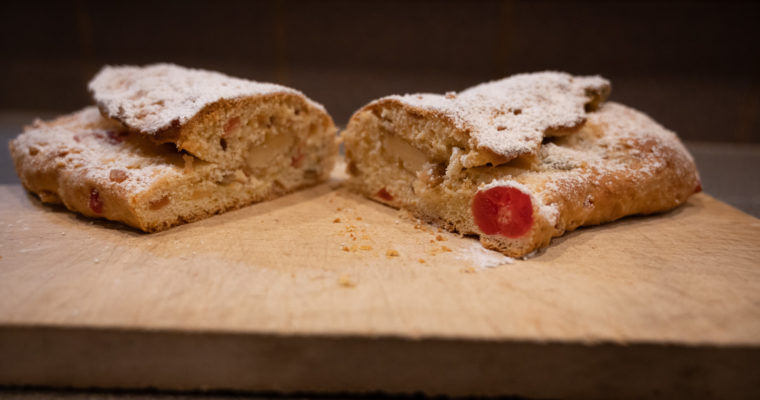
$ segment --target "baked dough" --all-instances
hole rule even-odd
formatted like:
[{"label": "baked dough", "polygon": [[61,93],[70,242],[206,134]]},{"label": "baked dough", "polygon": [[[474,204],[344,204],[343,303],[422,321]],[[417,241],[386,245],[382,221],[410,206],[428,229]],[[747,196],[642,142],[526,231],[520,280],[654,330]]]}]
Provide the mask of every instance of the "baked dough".
[{"label": "baked dough", "polygon": [[85,215],[119,221],[144,231],[156,231],[290,192],[326,180],[332,170],[337,153],[336,128],[324,108],[292,89],[237,79],[206,71],[185,69],[174,65],[161,64],[147,67],[105,67],[91,83],[90,87],[103,114],[94,106],[48,122],[37,121],[10,143],[11,154],[23,185],[45,202],[62,203],[69,209]]},{"label": "baked dough", "polygon": [[629,215],[660,212],[676,207],[701,188],[693,159],[675,135],[642,113],[617,103],[604,103],[610,91],[609,82],[600,77],[575,77],[558,71],[519,75],[473,87],[460,93],[390,96],[372,102],[355,113],[342,135],[345,144],[349,186],[371,198],[391,206],[409,210],[419,217],[455,232],[478,236],[484,246],[514,257],[523,256],[549,244],[551,239],[584,225],[600,224]]}]

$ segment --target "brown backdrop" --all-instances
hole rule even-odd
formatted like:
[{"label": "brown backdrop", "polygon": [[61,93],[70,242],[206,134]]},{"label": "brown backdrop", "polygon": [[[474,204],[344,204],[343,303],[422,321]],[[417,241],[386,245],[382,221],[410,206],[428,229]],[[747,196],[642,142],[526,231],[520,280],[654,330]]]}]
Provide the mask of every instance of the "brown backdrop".
[{"label": "brown backdrop", "polygon": [[3,6],[0,18],[1,61],[0,66],[0,110],[71,111],[89,103],[85,82],[105,63],[136,64],[165,61],[213,69],[256,80],[272,81],[299,88],[328,108],[338,124],[344,125],[351,113],[370,99],[390,93],[458,90],[476,83],[518,72],[554,69],[580,74],[601,74],[613,80],[613,99],[644,110],[688,140],[760,142],[760,85],[759,38],[760,6],[750,3],[657,3],[478,1],[402,1],[277,1],[259,2],[237,1],[67,1],[51,2],[25,1]]}]

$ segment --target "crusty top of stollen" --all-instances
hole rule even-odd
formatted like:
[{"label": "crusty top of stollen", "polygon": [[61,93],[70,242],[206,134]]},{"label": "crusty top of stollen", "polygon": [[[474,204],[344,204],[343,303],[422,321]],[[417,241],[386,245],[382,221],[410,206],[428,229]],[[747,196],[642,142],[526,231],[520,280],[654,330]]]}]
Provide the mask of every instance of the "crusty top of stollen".
[{"label": "crusty top of stollen", "polygon": [[183,125],[206,106],[223,99],[231,99],[280,93],[287,93],[302,96],[312,105],[324,111],[323,106],[308,99],[299,91],[276,84],[257,82],[228,76],[217,72],[187,68],[171,64],[162,63],[144,66],[105,66],[90,82],[88,87],[97,105],[105,115],[121,122],[129,128],[148,134],[154,134],[168,128]]},{"label": "crusty top of stollen", "polygon": [[[131,134],[118,122],[104,118],[96,107],[91,106],[75,113],[63,116],[47,122],[37,120],[34,124],[25,128],[23,133],[13,140],[14,146],[20,152],[34,153],[35,157],[27,157],[29,167],[37,171],[54,171],[58,174],[68,174],[72,176],[87,177],[103,187],[113,187],[126,194],[135,194],[145,191],[159,179],[174,176],[182,176],[184,165],[182,155],[172,148],[159,146],[141,135]],[[117,183],[110,179],[109,174],[111,170],[122,170],[125,179]]]},{"label": "crusty top of stollen", "polygon": [[443,95],[425,93],[387,96],[370,103],[368,107],[386,102],[399,102],[408,107],[447,118],[459,129],[468,133],[473,140],[474,147],[485,148],[510,160],[524,154],[537,153],[544,137],[561,135],[583,124],[587,119],[586,105],[595,106],[605,100],[610,91],[610,82],[599,76],[574,76],[561,72],[539,72],[537,73],[521,74],[471,87],[459,93],[450,92]]}]

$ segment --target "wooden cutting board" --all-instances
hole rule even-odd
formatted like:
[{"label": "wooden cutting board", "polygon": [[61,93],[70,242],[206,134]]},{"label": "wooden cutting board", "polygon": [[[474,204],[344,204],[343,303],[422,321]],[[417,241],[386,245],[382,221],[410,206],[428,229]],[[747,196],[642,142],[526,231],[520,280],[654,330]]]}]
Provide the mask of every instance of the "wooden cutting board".
[{"label": "wooden cutting board", "polygon": [[142,234],[115,223],[95,221],[41,203],[17,185],[0,187],[0,383],[86,387],[153,387],[169,389],[219,389],[281,391],[424,393],[458,395],[518,395],[536,397],[758,397],[760,377],[760,221],[704,194],[695,195],[686,205],[663,215],[632,218],[575,232],[553,241],[549,249],[530,259],[484,269],[485,261],[505,261],[497,255],[481,250],[477,242],[420,224],[397,211],[354,195],[341,188],[339,173],[327,184],[157,234]]}]

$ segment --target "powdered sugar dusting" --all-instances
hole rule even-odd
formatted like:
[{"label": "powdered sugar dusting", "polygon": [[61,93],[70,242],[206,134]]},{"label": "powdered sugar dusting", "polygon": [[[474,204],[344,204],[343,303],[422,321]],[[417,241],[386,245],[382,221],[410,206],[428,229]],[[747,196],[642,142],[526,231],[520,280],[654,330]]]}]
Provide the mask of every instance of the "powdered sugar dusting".
[{"label": "powdered sugar dusting", "polygon": [[431,94],[414,94],[389,96],[376,101],[398,101],[410,106],[438,113],[451,119],[457,128],[469,132],[474,142],[474,147],[484,147],[509,159],[525,154],[535,153],[541,145],[543,138],[583,124],[586,118],[585,105],[603,100],[609,92],[609,82],[598,76],[576,77],[560,72],[543,72],[516,75],[500,80],[477,85],[458,94],[449,93],[445,95]]},{"label": "powdered sugar dusting", "polygon": [[[551,224],[558,222],[559,210],[555,201],[561,201],[562,193],[585,192],[588,187],[602,184],[605,177],[623,176],[635,183],[646,181],[666,168],[689,168],[688,164],[676,163],[668,166],[669,154],[681,154],[693,163],[693,159],[673,132],[667,130],[644,114],[617,103],[606,103],[597,111],[589,114],[587,126],[577,133],[543,145],[538,154],[540,168],[533,173],[493,180],[480,186],[478,190],[487,190],[497,186],[513,187],[529,195],[539,214]],[[586,198],[589,206],[594,203],[594,198]],[[685,170],[681,175],[686,176]]]},{"label": "powdered sugar dusting", "polygon": [[[219,100],[279,93],[303,94],[296,90],[275,84],[257,82],[231,77],[217,72],[186,68],[171,64],[156,64],[143,67],[130,66],[104,67],[89,84],[89,89],[98,105],[109,117],[117,119],[129,127],[144,133],[152,134],[167,128],[184,124],[206,106]],[[306,99],[314,106],[324,111],[323,106]]]},{"label": "powdered sugar dusting", "polygon": [[[181,153],[164,151],[146,139],[134,134],[129,134],[121,124],[104,118],[96,107],[89,107],[81,111],[50,122],[36,122],[14,140],[16,148],[35,149],[39,152],[31,162],[40,163],[38,167],[41,171],[47,168],[56,170],[58,174],[68,174],[79,176],[95,182],[102,187],[117,187],[129,193],[135,194],[148,190],[156,181],[173,176],[179,176],[183,173]],[[115,170],[120,171],[118,180],[113,179],[110,173]]]},{"label": "powdered sugar dusting", "polygon": [[479,243],[474,243],[468,247],[460,249],[456,254],[457,259],[472,263],[475,267],[482,268],[491,268],[506,264],[514,264],[514,259],[513,258],[506,256],[501,253],[483,248]]}]

